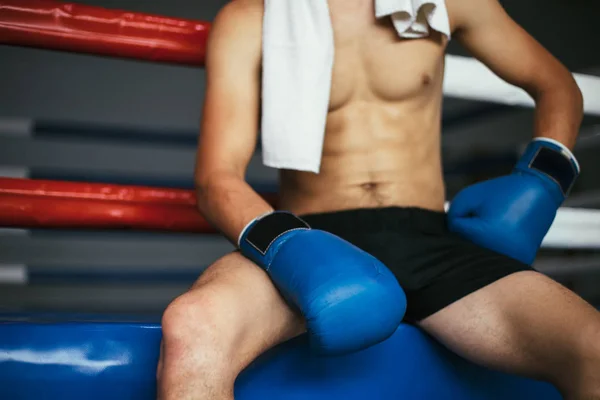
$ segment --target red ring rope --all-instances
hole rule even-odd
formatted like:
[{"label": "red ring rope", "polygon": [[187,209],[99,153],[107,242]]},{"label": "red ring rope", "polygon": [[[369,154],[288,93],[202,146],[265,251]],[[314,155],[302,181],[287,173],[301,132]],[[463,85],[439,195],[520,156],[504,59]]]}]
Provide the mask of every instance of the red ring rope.
[{"label": "red ring rope", "polygon": [[123,185],[116,185],[96,183],[64,182],[59,181],[0,178],[0,196],[9,195],[41,196],[47,198],[69,198],[75,200],[93,200],[116,201],[134,203],[152,203],[160,205],[178,206],[190,206],[195,207],[196,201],[194,191],[179,189],[170,189]]},{"label": "red ring rope", "polygon": [[211,23],[116,10],[110,10],[98,7],[48,0],[0,0],[0,43],[49,49],[161,62],[200,66],[204,63],[206,41]]},{"label": "red ring rope", "polygon": [[[214,229],[198,212],[193,191],[178,189],[157,188],[90,183],[65,182],[4,178],[0,178],[0,226],[19,228],[58,228],[81,229],[127,229],[180,232],[213,233]],[[275,195],[263,195],[267,200],[274,203]]]}]

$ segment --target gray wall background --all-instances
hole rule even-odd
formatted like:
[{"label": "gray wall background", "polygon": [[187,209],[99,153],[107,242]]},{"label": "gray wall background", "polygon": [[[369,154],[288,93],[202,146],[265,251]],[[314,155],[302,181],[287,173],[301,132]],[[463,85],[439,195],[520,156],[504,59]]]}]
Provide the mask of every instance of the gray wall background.
[{"label": "gray wall background", "polygon": [[[72,179],[82,178],[96,181],[153,183],[179,186],[191,183],[194,158],[193,142],[197,136],[204,91],[204,71],[200,69],[21,48],[0,46],[0,175]],[[0,310],[59,310],[125,312],[158,312],[175,296],[185,290],[206,265],[232,248],[219,237],[111,232],[73,232],[0,230],[0,277],[15,277],[26,267],[30,281],[0,285]],[[509,169],[520,145],[531,136],[532,110],[445,98],[444,109],[444,155],[449,171],[448,182],[451,193],[475,178],[482,169],[492,174]],[[502,2],[511,15],[572,70],[600,75],[599,37],[596,28],[600,7],[597,1],[535,1],[511,0]],[[597,287],[600,265],[595,252],[573,253],[545,251],[542,260],[549,272],[590,299],[600,298]],[[183,1],[96,0],[83,3],[108,7],[211,21],[224,0]],[[573,200],[586,207],[600,207],[600,181],[596,175],[600,170],[596,140],[587,140],[576,149],[584,171]],[[118,130],[135,129],[138,138],[162,136],[186,137],[188,143],[115,139],[88,135],[92,126]],[[258,153],[249,170],[249,181],[261,187],[276,184],[276,172],[262,167]],[[53,120],[58,127],[52,135],[32,135],[21,129],[23,121]],[[600,119],[587,117],[584,124],[583,135],[598,135]],[[467,55],[453,42],[449,53]],[[574,263],[586,266],[569,273],[564,271]]]}]

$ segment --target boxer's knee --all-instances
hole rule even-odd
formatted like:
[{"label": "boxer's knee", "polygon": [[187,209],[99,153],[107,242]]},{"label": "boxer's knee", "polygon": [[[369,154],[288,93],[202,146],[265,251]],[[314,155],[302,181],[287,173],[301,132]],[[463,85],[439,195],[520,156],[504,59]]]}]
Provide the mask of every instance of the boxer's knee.
[{"label": "boxer's knee", "polygon": [[218,369],[227,365],[235,346],[234,340],[235,326],[235,310],[227,309],[227,299],[219,297],[218,293],[205,292],[201,289],[183,295],[172,302],[165,311],[162,318],[163,340],[163,368],[176,368],[180,364],[193,364],[197,368],[205,365],[214,369]]},{"label": "boxer's knee", "polygon": [[243,367],[243,360],[236,348],[243,331],[243,315],[238,305],[240,300],[234,297],[231,288],[223,282],[211,282],[210,284],[200,285],[173,301],[164,312],[162,320],[163,337],[159,366],[157,371],[158,383],[158,395],[161,400],[180,399],[231,398],[235,379]]},{"label": "boxer's knee", "polygon": [[231,328],[227,324],[219,300],[202,291],[195,290],[179,297],[168,306],[163,315],[162,322],[163,335],[161,360],[159,361],[157,394],[160,400],[183,399],[218,399],[232,398],[233,384],[238,373],[230,356],[235,349],[228,333]]},{"label": "boxer's knee", "polygon": [[582,365],[582,373],[583,381],[581,386],[584,394],[581,398],[590,399],[595,399],[600,400],[600,313],[597,319],[583,330],[582,341],[579,358]]},{"label": "boxer's knee", "polygon": [[575,341],[575,345],[567,352],[568,358],[561,365],[554,368],[554,379],[558,386],[564,394],[566,399],[571,400],[577,400],[581,399],[590,400],[600,400],[600,313],[598,317],[586,326],[581,327],[579,338]]},{"label": "boxer's knee", "polygon": [[[194,395],[190,398],[205,398],[208,393],[226,393],[229,399],[235,379],[241,370],[267,349],[302,332],[304,328],[303,319],[289,308],[264,272],[238,253],[232,253],[222,258],[206,270],[190,291],[173,301],[164,312],[162,321],[163,339],[159,375],[159,391],[165,399],[189,397],[181,396],[177,388],[183,388]],[[189,382],[202,382],[202,387],[196,387]],[[222,398],[211,395],[207,398]]]}]

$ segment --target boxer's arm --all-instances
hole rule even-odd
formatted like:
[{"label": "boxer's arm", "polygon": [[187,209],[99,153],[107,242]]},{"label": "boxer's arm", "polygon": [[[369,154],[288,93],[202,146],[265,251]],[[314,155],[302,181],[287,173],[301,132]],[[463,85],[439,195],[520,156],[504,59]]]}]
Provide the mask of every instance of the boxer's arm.
[{"label": "boxer's arm", "polygon": [[455,38],[469,50],[474,56],[485,64],[500,77],[510,83],[522,88],[530,94],[536,102],[535,123],[535,136],[552,138],[572,148],[576,141],[583,114],[583,101],[581,93],[571,73],[539,43],[514,21],[504,10],[497,0],[452,0],[450,9]]},{"label": "boxer's arm", "polygon": [[262,10],[255,5],[260,2],[240,0],[226,4],[213,23],[207,49],[206,72],[206,89],[195,175],[199,211],[230,240],[235,243],[244,226],[255,217],[272,210],[271,206],[262,199],[245,181],[246,168],[255,150],[258,132],[260,101]]}]

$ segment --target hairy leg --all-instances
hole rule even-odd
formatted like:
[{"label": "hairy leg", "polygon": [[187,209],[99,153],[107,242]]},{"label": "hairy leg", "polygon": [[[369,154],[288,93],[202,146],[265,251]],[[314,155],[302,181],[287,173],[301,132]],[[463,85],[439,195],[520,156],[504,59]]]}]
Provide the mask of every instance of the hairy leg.
[{"label": "hairy leg", "polygon": [[233,384],[238,374],[259,355],[268,349],[303,332],[305,328],[303,319],[289,308],[273,285],[265,272],[238,253],[232,253],[222,258],[205,271],[190,291],[176,299],[165,311],[162,322],[163,340],[157,373],[159,399],[200,400],[204,399],[217,400],[233,399]]},{"label": "hairy leg", "polygon": [[567,399],[600,399],[600,313],[575,294],[549,278],[539,273],[528,271],[510,275],[471,294],[420,322],[421,327],[454,352],[476,363],[500,370],[552,382]]}]

